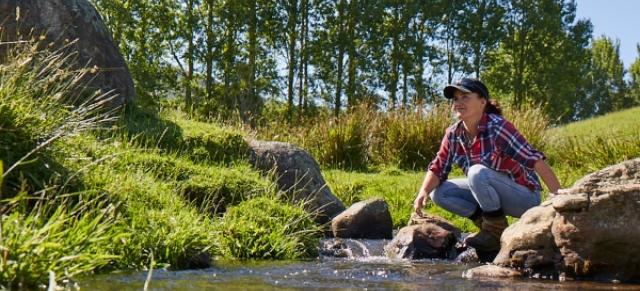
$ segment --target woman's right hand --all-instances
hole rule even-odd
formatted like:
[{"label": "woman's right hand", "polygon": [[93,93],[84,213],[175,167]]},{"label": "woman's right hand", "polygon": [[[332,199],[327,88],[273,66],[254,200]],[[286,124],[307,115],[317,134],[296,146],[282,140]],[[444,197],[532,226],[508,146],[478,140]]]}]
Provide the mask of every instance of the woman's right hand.
[{"label": "woman's right hand", "polygon": [[415,213],[419,216],[423,216],[422,209],[424,206],[428,201],[428,196],[425,191],[420,191],[414,201],[414,209]]}]

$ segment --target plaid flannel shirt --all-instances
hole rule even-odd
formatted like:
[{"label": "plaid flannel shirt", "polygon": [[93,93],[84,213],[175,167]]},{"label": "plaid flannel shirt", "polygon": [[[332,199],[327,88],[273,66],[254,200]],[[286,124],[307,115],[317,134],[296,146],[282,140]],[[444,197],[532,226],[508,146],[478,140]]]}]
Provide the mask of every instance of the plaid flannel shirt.
[{"label": "plaid flannel shirt", "polygon": [[463,170],[466,176],[469,166],[476,164],[481,164],[500,172],[505,173],[515,182],[525,186],[532,190],[541,190],[540,182],[533,168],[537,160],[546,159],[545,155],[533,148],[512,124],[499,115],[484,113],[478,125],[478,134],[472,144],[467,148],[466,143],[467,139],[462,121],[458,121],[447,129],[436,156],[429,165],[428,170],[432,171],[442,182],[446,180],[453,164],[457,164]]}]

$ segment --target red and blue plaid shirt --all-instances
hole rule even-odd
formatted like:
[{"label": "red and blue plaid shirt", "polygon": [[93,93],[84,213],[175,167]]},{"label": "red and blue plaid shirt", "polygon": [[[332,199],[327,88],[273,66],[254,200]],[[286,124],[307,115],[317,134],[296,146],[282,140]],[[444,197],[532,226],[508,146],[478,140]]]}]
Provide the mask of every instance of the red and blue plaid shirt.
[{"label": "red and blue plaid shirt", "polygon": [[533,168],[537,160],[546,159],[545,155],[533,148],[519,132],[514,125],[499,115],[484,113],[478,125],[478,134],[472,144],[467,148],[464,127],[462,121],[458,121],[447,129],[435,159],[429,165],[428,170],[432,171],[442,182],[446,180],[454,163],[461,167],[466,176],[469,166],[476,164],[481,164],[495,170],[506,174],[517,183],[525,186],[532,190],[541,190],[540,182]]}]

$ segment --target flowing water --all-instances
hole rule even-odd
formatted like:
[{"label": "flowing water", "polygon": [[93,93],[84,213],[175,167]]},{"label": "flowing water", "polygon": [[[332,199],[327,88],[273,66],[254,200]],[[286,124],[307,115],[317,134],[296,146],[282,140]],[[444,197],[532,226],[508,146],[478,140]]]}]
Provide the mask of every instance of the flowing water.
[{"label": "flowing water", "polygon": [[[640,290],[640,285],[569,281],[561,283],[553,280],[535,279],[480,280],[462,278],[462,272],[479,264],[463,264],[440,260],[391,260],[383,256],[382,247],[386,242],[382,240],[345,240],[349,248],[342,258],[322,256],[315,260],[282,262],[278,261],[244,262],[216,262],[211,268],[200,270],[176,271],[154,270],[150,284],[150,290],[283,290],[316,289],[382,289],[425,290]],[[82,290],[142,290],[147,276],[148,272],[101,275],[80,280],[79,284]]]}]

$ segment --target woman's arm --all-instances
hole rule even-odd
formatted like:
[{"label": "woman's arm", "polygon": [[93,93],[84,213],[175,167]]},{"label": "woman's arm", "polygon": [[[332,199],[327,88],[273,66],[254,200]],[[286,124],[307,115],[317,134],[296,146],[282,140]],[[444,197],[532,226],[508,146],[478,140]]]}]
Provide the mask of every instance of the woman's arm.
[{"label": "woman's arm", "polygon": [[428,202],[429,197],[429,193],[435,189],[440,183],[440,179],[431,171],[429,170],[426,175],[420,188],[418,195],[414,201],[414,210],[418,215],[422,216],[422,209],[424,205]]},{"label": "woman's arm", "polygon": [[534,168],[535,172],[536,172],[548,187],[550,193],[557,193],[561,187],[560,183],[557,178],[553,171],[547,163],[543,160],[539,160],[535,163]]}]

